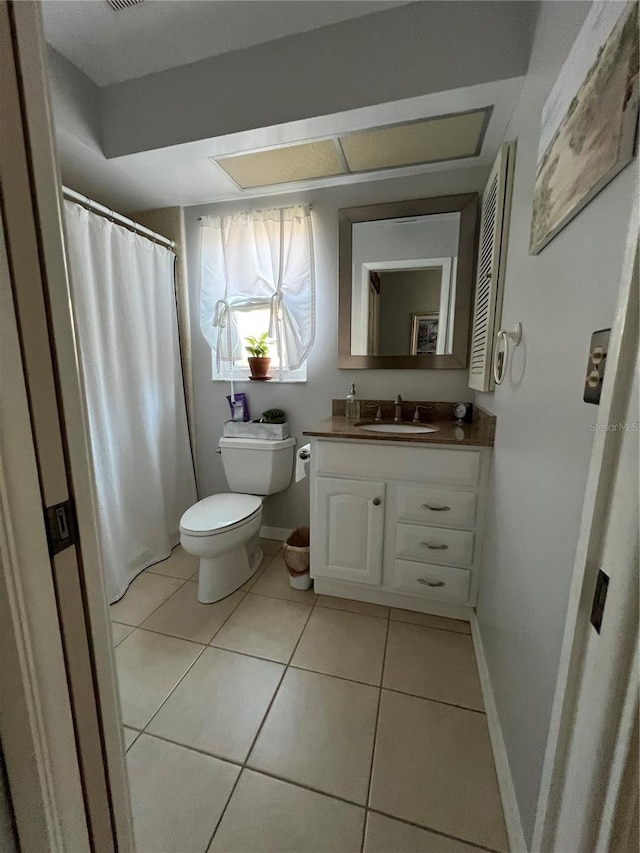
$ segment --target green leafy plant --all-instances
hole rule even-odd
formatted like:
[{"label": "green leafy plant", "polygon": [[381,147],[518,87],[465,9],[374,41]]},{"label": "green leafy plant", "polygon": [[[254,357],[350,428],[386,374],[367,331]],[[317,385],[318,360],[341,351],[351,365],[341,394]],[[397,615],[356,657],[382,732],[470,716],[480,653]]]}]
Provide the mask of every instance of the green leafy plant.
[{"label": "green leafy plant", "polygon": [[267,410],[262,413],[262,419],[265,423],[276,424],[281,424],[286,423],[286,415],[284,411],[276,408],[272,408]]},{"label": "green leafy plant", "polygon": [[245,339],[249,345],[245,347],[246,351],[253,357],[258,358],[263,358],[267,357],[268,351],[267,338],[268,340],[268,332],[265,332],[258,338],[251,336],[247,336]]}]

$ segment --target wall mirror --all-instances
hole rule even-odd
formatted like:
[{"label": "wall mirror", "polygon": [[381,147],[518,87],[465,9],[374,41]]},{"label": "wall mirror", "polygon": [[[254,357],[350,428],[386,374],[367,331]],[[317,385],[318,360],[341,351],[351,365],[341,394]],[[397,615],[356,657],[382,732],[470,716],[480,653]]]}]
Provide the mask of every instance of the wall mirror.
[{"label": "wall mirror", "polygon": [[467,366],[477,232],[478,194],[466,194],[341,209],[339,215],[339,368],[438,368],[461,369]]}]

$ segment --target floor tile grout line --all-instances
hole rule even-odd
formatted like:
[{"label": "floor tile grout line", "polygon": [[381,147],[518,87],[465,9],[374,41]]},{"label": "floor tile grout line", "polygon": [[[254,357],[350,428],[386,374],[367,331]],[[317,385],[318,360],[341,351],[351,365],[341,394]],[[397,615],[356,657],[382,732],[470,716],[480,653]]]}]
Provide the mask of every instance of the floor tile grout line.
[{"label": "floor tile grout line", "polygon": [[230,764],[240,769],[244,766],[242,762],[217,753],[209,752],[198,747],[192,746],[157,733],[148,731],[138,731],[139,735],[144,734],[148,737],[154,738],[177,746],[181,748],[215,760]]},{"label": "floor tile grout line", "polygon": [[[199,659],[207,648],[218,648],[210,645],[224,625],[243,601],[247,594],[251,594],[252,588],[244,591],[244,595],[238,602],[219,627],[206,645],[193,640],[186,640],[182,637],[176,638],[188,642],[203,646],[200,652],[182,676],[174,686],[165,699],[142,729],[137,729],[132,726],[127,726],[138,733],[129,747],[130,749],[142,733],[199,753],[224,761],[240,768],[240,770],[206,848],[208,850],[214,838],[241,777],[244,769],[248,769],[252,771],[319,794],[337,800],[364,810],[361,851],[364,847],[367,822],[367,816],[369,812],[377,813],[422,829],[432,830],[419,824],[415,824],[370,808],[368,804],[370,796],[373,766],[375,758],[375,754],[382,690],[386,688],[390,692],[408,695],[414,698],[420,698],[446,705],[478,713],[486,712],[438,700],[406,693],[401,691],[383,687],[384,670],[386,663],[386,659],[389,631],[391,621],[403,623],[403,620],[391,619],[391,608],[387,609],[386,621],[387,625],[385,636],[385,644],[380,681],[378,688],[378,698],[372,755],[369,776],[366,802],[364,806],[360,804],[327,792],[319,790],[293,780],[285,779],[271,772],[251,767],[248,762],[256,742],[263,728],[287,672],[291,668],[352,682],[374,687],[377,685],[371,685],[366,682],[360,682],[340,676],[328,673],[320,673],[314,670],[308,670],[303,667],[295,666],[291,663],[313,612],[316,607],[332,609],[338,612],[346,612],[355,615],[373,615],[357,613],[351,611],[343,611],[339,608],[328,608],[324,605],[318,604],[318,595],[316,594],[302,629],[287,663],[284,665],[284,669],[275,691],[262,719],[261,723],[248,751],[244,762],[240,764],[230,759],[214,755],[151,733],[147,728]],[[178,578],[172,578],[176,580],[183,580],[181,584],[143,620],[145,621],[179,591],[186,583],[190,582],[191,578],[184,579]],[[132,627],[126,623],[118,623],[132,628],[131,635],[135,629],[145,630],[164,636],[174,637],[173,635],[147,628],[142,628],[142,622],[138,625]],[[457,840],[463,843],[471,843],[464,839],[460,839],[437,830],[433,830],[437,834]],[[423,627],[431,627],[437,630],[443,630],[464,635],[466,633],[445,628],[436,628],[436,626],[419,626]],[[240,654],[260,660],[266,659],[233,650],[224,650],[233,653]],[[498,853],[491,848],[471,842],[491,853]],[[276,595],[267,595],[263,597],[277,598],[292,601]],[[270,555],[272,560],[278,555]],[[256,595],[265,595],[262,593],[252,593]],[[418,624],[416,623],[404,622],[404,624]],[[151,573],[163,576],[158,573]]]},{"label": "floor tile grout line", "polygon": [[[502,853],[496,848],[491,848],[477,841],[473,841],[447,833],[430,825],[421,824],[379,809],[370,807],[338,795],[286,777],[265,769],[253,766],[248,763],[248,759],[243,762],[215,753],[210,752],[179,742],[158,734],[135,729],[138,737],[142,734],[196,753],[205,757],[226,763],[237,768],[241,771],[246,770],[329,798],[360,809],[365,813],[365,827],[366,825],[366,817],[370,812],[428,832],[473,846],[491,853]],[[232,798],[233,789],[229,796],[228,801]],[[241,774],[239,772],[236,784]],[[213,835],[208,844],[213,840]]]},{"label": "floor tile grout line", "polygon": [[[384,648],[380,676],[380,685],[378,689],[378,695],[374,728],[374,732],[370,764],[369,769],[367,789],[365,801],[365,809],[368,808],[370,799],[372,782],[373,770],[376,750],[380,710],[382,694],[382,686],[386,661],[390,622],[390,618],[388,618],[386,627]],[[360,849],[363,853],[365,841],[367,822],[367,815],[365,810]]]},{"label": "floor tile grout line", "polygon": [[290,662],[293,657],[311,616],[315,605],[315,600],[310,609],[304,624],[287,663],[286,663],[273,695],[263,716],[260,724],[247,752],[239,774],[216,824],[205,850],[208,851],[212,844],[219,827],[244,770],[262,730],[280,689],[281,685],[290,666]]},{"label": "floor tile grout line", "polygon": [[362,810],[366,813],[366,806],[361,803],[346,798],[294,780],[278,775],[272,771],[256,767],[250,765],[246,765],[243,770],[258,774],[302,789],[337,801]]},{"label": "floor tile grout line", "polygon": [[[386,615],[381,615],[374,613],[361,612],[333,606],[322,603],[322,604],[316,601],[316,605],[322,610],[329,610],[333,612],[345,613],[349,615],[364,616],[382,619],[388,621],[390,616]],[[316,594],[318,599],[321,594]],[[360,602],[364,604],[368,602]]]},{"label": "floor tile grout line", "polygon": [[261,592],[255,592],[253,588],[245,592],[248,595],[252,595],[259,596],[263,598],[273,599],[294,604],[301,604],[305,606],[315,607],[316,602],[314,600],[311,604],[308,600],[293,599]]},{"label": "floor tile grout line", "polygon": [[[159,561],[151,566],[146,568],[139,573],[136,577],[132,583],[147,572],[149,572],[157,577],[162,577],[169,578],[173,580],[181,580],[182,582],[177,588],[153,610],[148,614],[144,618],[139,624],[132,626],[127,623],[111,618],[110,621],[125,625],[128,627],[138,628],[158,610],[174,596],[179,590],[183,588],[186,583],[191,582],[193,578],[197,572],[189,578],[178,578],[170,575],[162,574],[152,571],[153,566],[159,565],[160,563],[164,562],[170,558],[173,551],[180,545],[176,545],[171,551],[168,557],[164,558],[164,560]],[[255,575],[262,567],[262,563],[256,570]],[[128,589],[125,593],[119,601],[123,600],[127,593]],[[240,589],[239,587],[238,590],[234,590],[230,595],[234,592],[239,591]],[[244,591],[246,595],[249,591],[250,590]],[[156,631],[153,633],[164,633]],[[115,605],[109,605],[110,608]],[[179,637],[177,639],[185,639]],[[144,629],[147,630],[153,630],[151,629]],[[172,635],[166,635],[169,636],[174,636]],[[120,602],[115,602],[116,604]]]},{"label": "floor tile grout line", "polygon": [[447,706],[474,713],[480,714],[486,717],[486,711],[442,700],[416,694],[409,693],[393,688],[388,687],[383,684],[380,688],[391,693],[402,695]]},{"label": "floor tile grout line", "polygon": [[[287,598],[281,595],[271,593],[259,592],[253,592],[254,587],[268,568],[271,563],[279,554],[273,555],[264,555],[270,557],[269,561],[264,567],[260,564],[254,575],[260,570],[260,576],[256,578],[254,583],[251,588],[244,590],[240,587],[236,591],[241,591],[248,594],[260,595],[269,598],[274,598],[295,603],[308,603],[297,599]],[[383,605],[375,605],[385,607],[388,611],[386,617],[380,616],[375,618],[385,618],[389,621],[402,624],[409,625],[436,630],[442,630],[450,633],[459,634],[463,636],[471,636],[470,632],[460,631],[441,626],[429,625],[425,625],[415,622],[395,618],[391,616],[391,606]],[[175,580],[182,580],[183,582],[180,587],[176,588],[163,602],[144,618],[143,622],[145,621],[184,586],[184,584],[193,580],[194,575],[189,578],[185,579],[153,572],[156,576],[163,577],[169,577]],[[314,592],[315,597],[312,607],[319,606],[325,609],[329,609],[340,612],[350,613],[354,615],[375,616],[375,614],[365,613],[359,613],[355,611],[345,610],[325,604],[318,605],[319,594]],[[127,623],[121,622],[118,624],[125,624],[129,627],[140,627],[141,625],[131,626]],[[142,575],[146,571],[151,571],[151,568],[143,570]],[[440,617],[443,618],[450,618],[448,617]]]},{"label": "floor tile grout line", "polygon": [[[160,604],[150,613],[145,617],[139,625],[132,626],[114,619],[110,620],[134,629],[139,628],[159,635],[171,637],[198,644],[203,644],[199,641],[179,636],[147,627],[142,628],[142,625],[155,613],[186,585],[185,584],[191,582],[191,578],[182,581],[184,582],[178,587]],[[208,646],[241,602],[242,598],[225,619],[210,639],[203,645]],[[237,592],[243,592],[243,599],[249,592],[249,590],[244,591],[239,588],[225,597],[226,599]],[[170,576],[156,574],[159,577],[168,577]],[[175,580],[180,580],[177,578],[171,578]],[[260,571],[260,566],[256,571]],[[125,637],[118,645],[124,641]]]},{"label": "floor tile grout line", "polygon": [[467,839],[447,833],[441,830],[405,819],[379,809],[371,808],[367,807],[367,811],[399,822],[412,827],[429,832],[474,847],[476,847],[488,853],[505,853],[496,848],[492,848],[477,841],[471,841]]},{"label": "floor tile grout line", "polygon": [[190,581],[193,577],[193,574],[186,578],[184,576],[174,575],[169,574],[156,571],[153,571],[153,567],[144,570],[141,574],[148,572],[153,575],[158,577],[162,577],[169,578],[176,580]]},{"label": "floor tile grout line", "polygon": [[209,647],[205,645],[187,669],[169,692],[165,698],[154,712],[151,717],[147,722],[141,732],[148,733],[147,728],[172,695],[206,650]]},{"label": "floor tile grout line", "polygon": [[203,853],[208,853],[212,844],[219,827],[223,819],[231,800],[240,781],[244,769],[244,765],[240,765],[238,774],[232,786],[223,808],[206,845],[203,849]]},{"label": "floor tile grout line", "polygon": [[[435,630],[440,630],[449,633],[453,633],[462,636],[470,637],[472,636],[470,632],[460,631],[450,628],[431,625],[426,625],[419,623],[396,619],[391,618],[391,621],[397,624],[408,625]],[[448,618],[447,616],[442,618]]]},{"label": "floor tile grout line", "polygon": [[[227,617],[208,644],[193,640],[187,639],[148,628],[136,628],[132,630],[140,630],[166,637],[177,639],[197,645],[247,657],[256,660],[283,665],[290,668],[365,686],[385,690],[389,692],[427,701],[476,713],[486,716],[486,710],[478,709],[448,701],[386,686],[383,682],[384,678],[384,663],[386,656],[386,640],[381,679],[382,683],[378,684],[318,670],[292,663],[293,655],[298,644],[298,640],[289,662],[272,658],[267,658],[254,654],[213,644],[215,638],[226,622],[241,603],[239,601],[235,608]],[[305,627],[311,616],[310,614],[305,623]],[[311,612],[313,611],[315,605],[311,605]],[[121,643],[128,639],[124,638]]]},{"label": "floor tile grout line", "polygon": [[[145,621],[149,618],[161,607],[181,589],[188,581],[188,579],[186,579],[174,590],[159,604],[148,614],[143,618],[141,622],[134,626],[128,626],[130,627],[139,628],[142,624]],[[157,575],[156,573],[156,577],[167,577],[169,576]],[[110,621],[118,622],[118,619],[111,619]],[[126,592],[125,594],[120,601],[123,600],[126,595]],[[169,578],[175,580],[180,580],[177,578]],[[143,572],[137,577],[141,577],[140,576],[145,573]],[[121,622],[118,624],[129,624]],[[115,605],[110,605],[111,607]],[[143,571],[147,571],[146,569]]]},{"label": "floor tile grout line", "polygon": [[266,721],[268,715],[279,691],[280,687],[285,676],[290,667],[293,656],[294,656],[313,611],[313,605],[310,610],[297,640],[287,662],[284,665],[284,669],[281,677],[267,709],[263,717],[260,725],[248,751],[245,759],[244,766],[246,766],[248,760]]},{"label": "floor tile grout line", "polygon": [[[210,646],[207,644],[203,646],[201,651],[181,677],[145,725],[142,731],[146,732],[147,728],[160,711],[164,706],[170,697],[181,683],[199,659]],[[235,611],[236,607],[228,615],[220,627],[221,628]],[[237,607],[241,603],[239,600]],[[161,632],[152,632],[156,634]],[[169,635],[161,635],[165,637]],[[142,630],[149,630],[147,629],[139,629]],[[192,641],[184,641],[187,642],[194,642]]]},{"label": "floor tile grout line", "polygon": [[196,640],[192,638],[188,638],[180,635],[170,633],[167,631],[161,631],[155,628],[143,627],[145,628],[140,627],[140,630],[144,630],[158,635],[193,643],[199,645],[204,645],[205,647],[209,647],[212,641],[227,621],[228,619],[242,602],[241,599],[216,630],[214,634],[209,641]]}]

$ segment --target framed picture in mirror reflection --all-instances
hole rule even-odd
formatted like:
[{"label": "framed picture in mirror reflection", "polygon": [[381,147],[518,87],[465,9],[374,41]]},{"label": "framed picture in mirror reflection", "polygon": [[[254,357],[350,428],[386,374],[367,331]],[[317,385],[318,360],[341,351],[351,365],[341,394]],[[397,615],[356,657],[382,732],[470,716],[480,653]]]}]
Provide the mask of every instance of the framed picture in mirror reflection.
[{"label": "framed picture in mirror reflection", "polygon": [[423,355],[436,353],[438,337],[439,316],[439,312],[431,313],[413,313],[411,317],[411,342],[410,351],[412,355]]}]

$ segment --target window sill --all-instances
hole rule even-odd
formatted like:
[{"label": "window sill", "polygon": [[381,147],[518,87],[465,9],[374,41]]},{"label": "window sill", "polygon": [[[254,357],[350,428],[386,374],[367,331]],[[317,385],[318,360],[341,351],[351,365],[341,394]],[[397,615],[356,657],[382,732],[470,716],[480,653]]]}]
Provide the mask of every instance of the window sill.
[{"label": "window sill", "polygon": [[[278,371],[276,367],[271,366],[271,378],[270,382],[273,384],[305,384],[307,381],[307,366],[305,362],[301,367],[294,371],[289,372],[285,372],[282,379],[278,379]],[[249,367],[234,367],[233,374],[233,383],[247,383],[251,381]],[[220,382],[229,383],[232,379],[230,370],[226,375],[219,376],[216,370],[217,365],[214,357],[212,361],[212,382]],[[223,373],[226,373],[223,365]]]},{"label": "window sill", "polygon": [[[273,384],[307,384],[307,378],[284,378],[280,380],[274,375],[270,381]],[[240,377],[234,376],[233,379],[234,384],[247,383],[250,381],[249,377]],[[212,383],[223,383],[228,385],[231,379],[227,378],[212,378]]]}]

